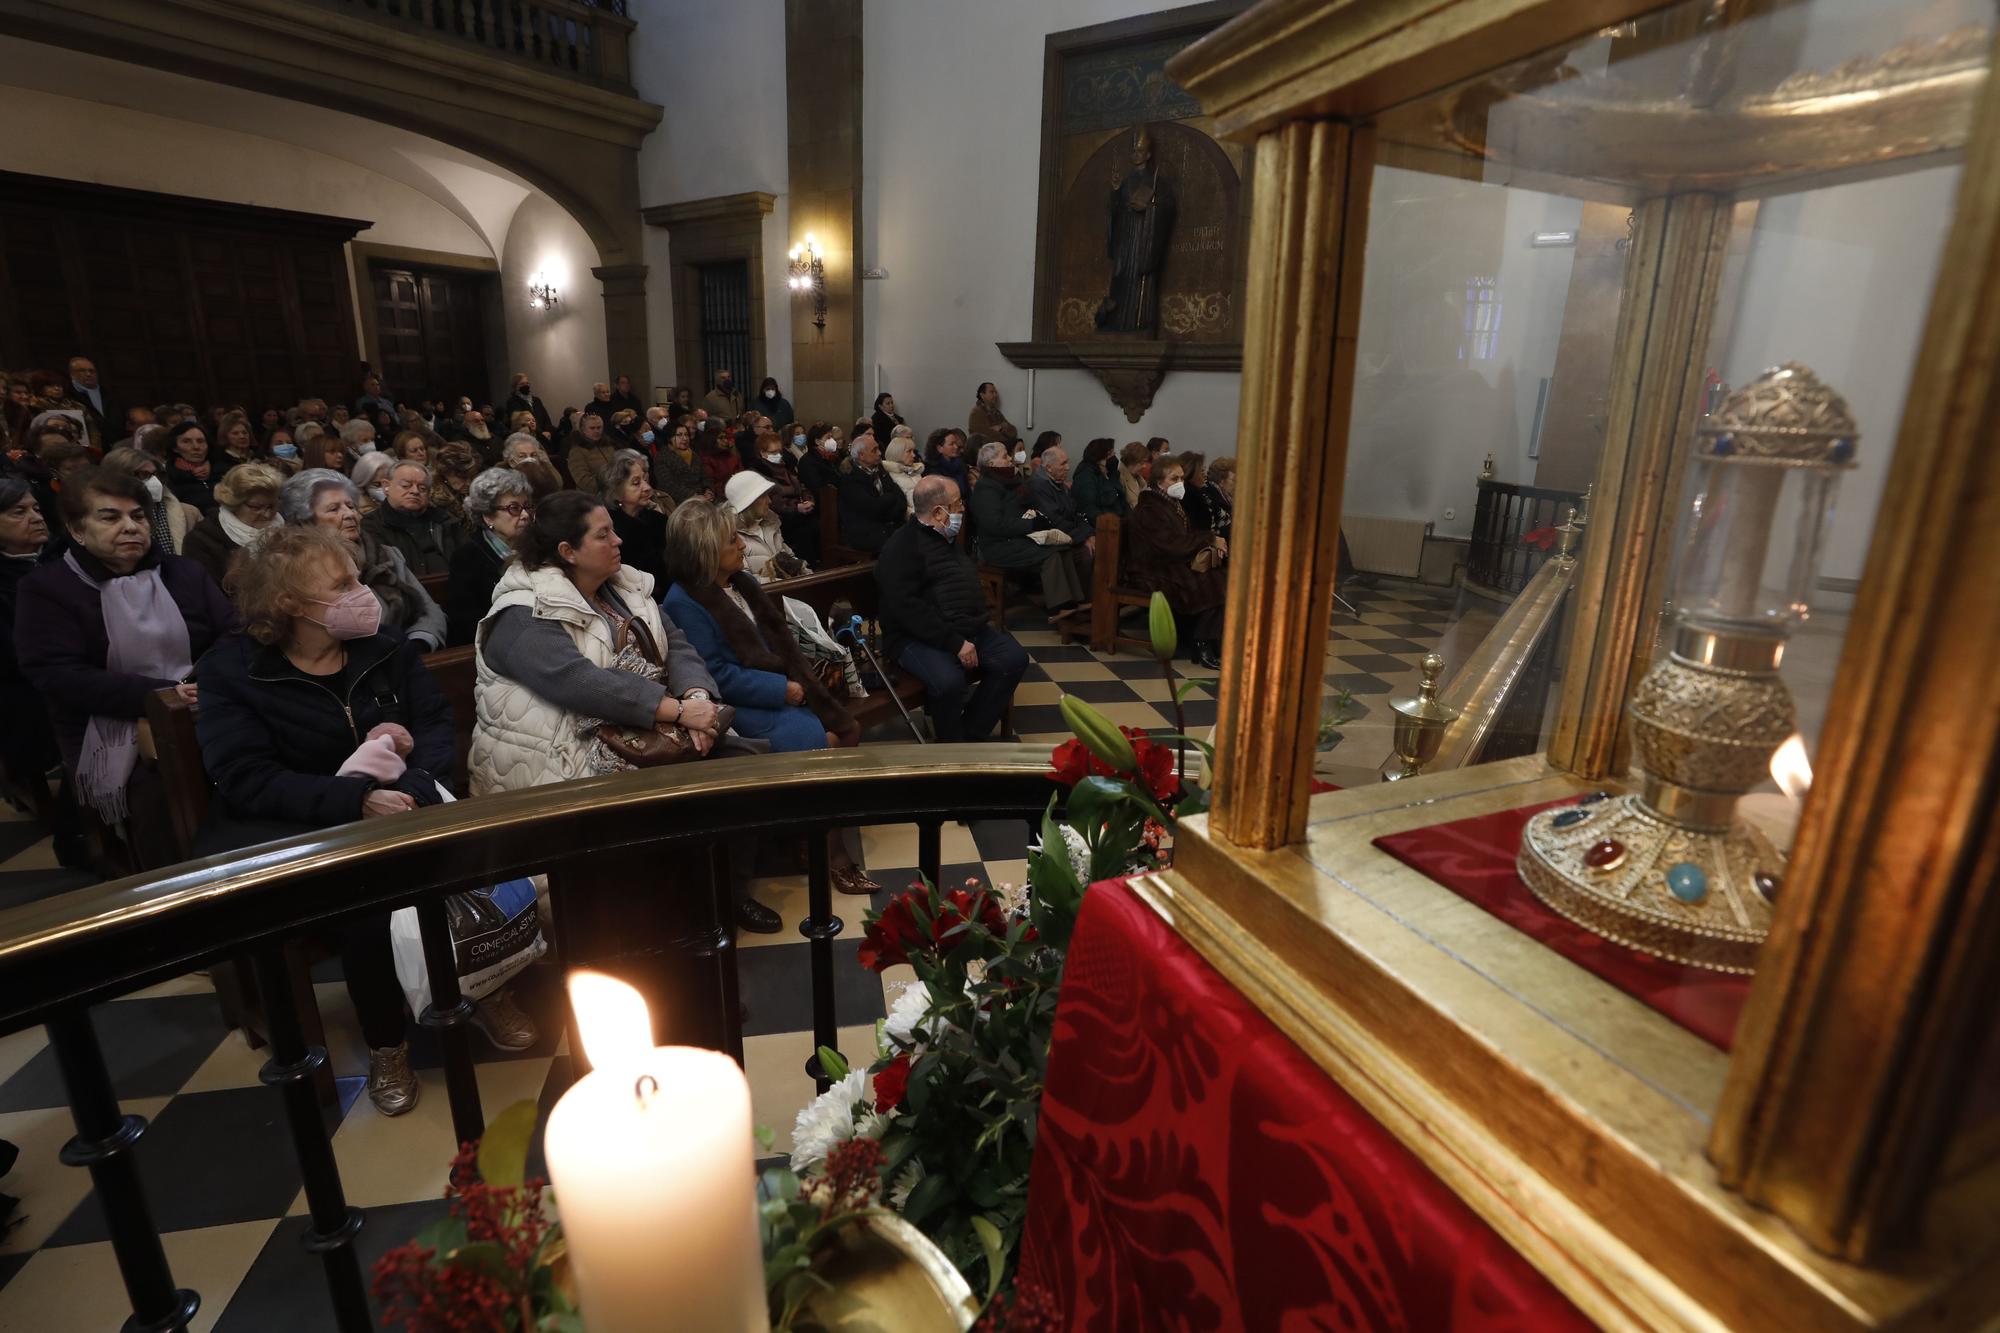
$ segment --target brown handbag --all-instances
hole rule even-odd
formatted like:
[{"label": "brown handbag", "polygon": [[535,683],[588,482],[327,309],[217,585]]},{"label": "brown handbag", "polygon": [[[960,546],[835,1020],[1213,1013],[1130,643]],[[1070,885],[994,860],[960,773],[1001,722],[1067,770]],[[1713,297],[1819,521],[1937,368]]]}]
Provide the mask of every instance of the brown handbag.
[{"label": "brown handbag", "polygon": [[[701,757],[687,729],[679,723],[659,722],[647,730],[608,723],[600,724],[596,734],[608,750],[633,768],[648,768],[680,763]],[[619,652],[623,651],[625,636],[629,635],[643,656],[656,667],[664,666],[661,655],[644,625],[635,617],[627,620],[621,630]],[[732,706],[716,703],[718,737],[732,726],[735,714]]]},{"label": "brown handbag", "polygon": [[1205,574],[1215,567],[1216,554],[1215,549],[1212,545],[1203,547],[1192,555],[1190,564],[1194,572]]}]

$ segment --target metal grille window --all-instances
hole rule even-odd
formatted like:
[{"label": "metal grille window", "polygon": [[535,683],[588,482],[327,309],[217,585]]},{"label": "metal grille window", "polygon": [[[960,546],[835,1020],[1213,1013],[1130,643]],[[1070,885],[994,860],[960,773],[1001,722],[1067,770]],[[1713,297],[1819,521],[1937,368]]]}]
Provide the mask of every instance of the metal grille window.
[{"label": "metal grille window", "polygon": [[702,353],[708,384],[724,369],[733,372],[737,385],[747,390],[751,382],[751,313],[747,260],[733,260],[699,265],[702,316],[701,327]]},{"label": "metal grille window", "polygon": [[1464,337],[1459,354],[1461,360],[1489,360],[1495,358],[1501,315],[1501,302],[1496,277],[1482,277],[1472,278],[1467,285],[1464,310]]}]

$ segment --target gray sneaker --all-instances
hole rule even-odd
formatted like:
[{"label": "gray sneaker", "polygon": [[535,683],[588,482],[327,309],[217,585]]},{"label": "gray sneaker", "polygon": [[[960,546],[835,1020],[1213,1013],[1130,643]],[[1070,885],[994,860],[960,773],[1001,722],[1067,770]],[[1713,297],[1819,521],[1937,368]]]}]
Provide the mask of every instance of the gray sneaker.
[{"label": "gray sneaker", "polygon": [[381,1115],[392,1117],[407,1113],[416,1105],[420,1094],[420,1083],[411,1068],[408,1042],[396,1046],[371,1049],[369,1073],[366,1088],[367,1094]]},{"label": "gray sneaker", "polygon": [[509,990],[502,988],[476,1002],[473,1022],[495,1047],[504,1051],[520,1051],[532,1047],[538,1039],[538,1031],[533,1021],[514,1001]]}]

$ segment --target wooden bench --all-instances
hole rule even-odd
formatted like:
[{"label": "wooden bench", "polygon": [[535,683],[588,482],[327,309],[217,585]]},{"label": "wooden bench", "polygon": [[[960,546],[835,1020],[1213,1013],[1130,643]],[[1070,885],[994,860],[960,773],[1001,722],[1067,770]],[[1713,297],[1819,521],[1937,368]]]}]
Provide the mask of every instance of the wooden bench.
[{"label": "wooden bench", "polygon": [[427,594],[440,608],[445,606],[448,595],[449,573],[418,575],[418,580]]},{"label": "wooden bench", "polygon": [[819,488],[816,501],[820,527],[821,551],[818,563],[822,568],[848,566],[863,563],[869,559],[864,553],[845,544],[842,539],[838,518],[838,492],[834,485],[826,485]]},{"label": "wooden bench", "polygon": [[1129,644],[1143,652],[1151,652],[1150,634],[1133,634],[1121,628],[1121,616],[1126,609],[1150,607],[1150,594],[1121,583],[1121,521],[1115,514],[1099,515],[1096,526],[1095,561],[1092,578],[1090,647],[1095,651],[1115,654],[1121,645]]}]

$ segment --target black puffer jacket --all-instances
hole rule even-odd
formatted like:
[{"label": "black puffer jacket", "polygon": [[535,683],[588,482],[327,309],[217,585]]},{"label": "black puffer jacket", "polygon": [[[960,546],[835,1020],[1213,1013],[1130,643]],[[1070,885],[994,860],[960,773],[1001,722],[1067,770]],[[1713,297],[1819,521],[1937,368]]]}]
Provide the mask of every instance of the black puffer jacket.
[{"label": "black puffer jacket", "polygon": [[988,610],[976,564],[958,543],[947,539],[935,529],[910,518],[883,545],[875,570],[881,590],[880,617],[891,655],[905,642],[916,641],[954,654],[987,620]]},{"label": "black puffer jacket", "polygon": [[331,687],[300,672],[281,652],[238,633],[222,640],[196,664],[199,692],[197,731],[205,767],[221,798],[211,808],[211,822],[281,822],[321,828],[360,819],[363,798],[379,784],[364,776],[336,776],[338,769],[379,722],[396,722],[407,729],[415,742],[404,775],[394,785],[424,806],[441,802],[435,776],[450,776],[456,751],[451,707],[424,666],[418,644],[390,628],[349,643],[344,699]]},{"label": "black puffer jacket", "polygon": [[902,489],[880,467],[872,472],[856,467],[843,477],[839,485],[839,525],[842,541],[857,550],[872,553],[880,552],[888,538],[898,530],[908,514],[908,501]]}]

